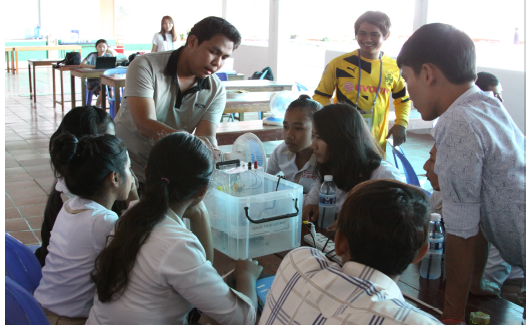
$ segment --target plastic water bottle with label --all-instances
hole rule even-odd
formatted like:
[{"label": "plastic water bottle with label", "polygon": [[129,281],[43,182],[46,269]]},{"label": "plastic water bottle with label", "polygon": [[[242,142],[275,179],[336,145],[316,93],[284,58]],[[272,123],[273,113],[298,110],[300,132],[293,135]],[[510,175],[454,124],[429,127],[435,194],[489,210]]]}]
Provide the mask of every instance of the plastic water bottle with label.
[{"label": "plastic water bottle with label", "polygon": [[441,218],[440,214],[433,213],[431,215],[431,219],[429,227],[429,250],[422,261],[420,271],[420,276],[429,279],[438,279],[441,275],[441,266],[443,250],[444,238],[441,225]]},{"label": "plastic water bottle with label", "polygon": [[333,175],[325,175],[323,184],[322,184],[320,189],[319,210],[319,215],[318,226],[322,228],[326,228],[330,225],[334,223],[335,219],[336,203],[336,193],[337,189],[335,184],[333,182]]}]

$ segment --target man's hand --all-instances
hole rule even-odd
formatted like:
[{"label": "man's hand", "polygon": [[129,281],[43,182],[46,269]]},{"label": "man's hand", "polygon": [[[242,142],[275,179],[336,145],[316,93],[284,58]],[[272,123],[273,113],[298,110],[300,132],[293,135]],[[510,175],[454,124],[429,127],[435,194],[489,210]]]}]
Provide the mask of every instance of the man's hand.
[{"label": "man's hand", "polygon": [[395,147],[399,146],[405,142],[406,142],[406,128],[400,125],[394,124],[396,125],[393,125],[388,134],[386,138],[387,139],[391,136],[393,136],[393,146]]}]

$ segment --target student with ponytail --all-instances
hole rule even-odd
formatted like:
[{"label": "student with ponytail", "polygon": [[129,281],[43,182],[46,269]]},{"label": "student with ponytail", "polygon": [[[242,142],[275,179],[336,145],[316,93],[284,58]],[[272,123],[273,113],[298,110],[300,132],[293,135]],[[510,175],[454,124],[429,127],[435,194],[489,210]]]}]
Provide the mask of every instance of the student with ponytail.
[{"label": "student with ponytail", "polygon": [[138,199],[126,147],[117,137],[110,135],[85,136],[78,140],[73,134],[64,133],[59,135],[52,141],[51,158],[54,169],[61,173],[66,187],[73,197],[65,202],[57,217],[52,231],[42,278],[34,296],[41,305],[51,324],[84,324],[92,305],[95,287],[89,275],[93,271],[95,258],[105,246],[108,236],[119,215],[110,210],[116,199],[129,201]]},{"label": "student with ponytail", "polygon": [[213,171],[213,158],[211,150],[198,138],[185,132],[176,132],[161,139],[155,144],[150,152],[145,170],[146,181],[143,196],[137,204],[129,208],[118,221],[109,239],[108,245],[96,259],[95,272],[91,275],[97,290],[87,324],[187,324],[187,315],[194,306],[220,324],[255,324],[257,301],[255,282],[263,268],[250,259],[238,261],[233,275],[236,281],[236,290],[229,288],[207,259],[204,248],[196,235],[195,229],[211,230],[209,225],[198,226],[192,218],[190,232],[181,219],[197,209],[208,191]]}]

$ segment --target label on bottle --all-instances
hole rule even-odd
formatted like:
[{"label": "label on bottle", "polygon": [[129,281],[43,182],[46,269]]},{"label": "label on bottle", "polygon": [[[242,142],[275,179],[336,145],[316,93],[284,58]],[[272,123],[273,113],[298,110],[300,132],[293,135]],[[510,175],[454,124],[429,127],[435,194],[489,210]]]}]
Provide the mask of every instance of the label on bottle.
[{"label": "label on bottle", "polygon": [[325,207],[336,207],[336,196],[334,195],[330,195],[320,194],[319,203],[320,206]]},{"label": "label on bottle", "polygon": [[441,254],[443,251],[444,238],[441,236],[442,237],[434,238],[429,238],[429,253],[432,254]]}]

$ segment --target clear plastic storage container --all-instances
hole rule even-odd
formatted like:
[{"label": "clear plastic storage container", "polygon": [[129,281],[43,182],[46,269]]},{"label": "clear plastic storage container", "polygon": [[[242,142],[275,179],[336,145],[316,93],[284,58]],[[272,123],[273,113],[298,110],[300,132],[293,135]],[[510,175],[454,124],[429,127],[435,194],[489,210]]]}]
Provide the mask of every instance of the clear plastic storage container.
[{"label": "clear plastic storage container", "polygon": [[[227,188],[235,188],[230,184],[216,184],[216,180],[233,179],[235,174],[227,175],[227,170],[215,170],[213,175],[214,187],[207,195],[204,201],[209,213],[214,248],[234,259],[254,258],[295,248],[300,246],[303,196],[303,186],[281,179],[278,184],[279,178],[265,173],[261,169],[244,171],[238,180],[244,180],[244,186],[250,186],[249,191],[243,191],[252,194],[242,197],[242,193],[237,194]],[[254,175],[245,173],[255,173]]]}]

